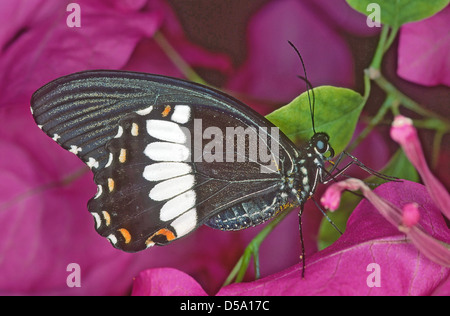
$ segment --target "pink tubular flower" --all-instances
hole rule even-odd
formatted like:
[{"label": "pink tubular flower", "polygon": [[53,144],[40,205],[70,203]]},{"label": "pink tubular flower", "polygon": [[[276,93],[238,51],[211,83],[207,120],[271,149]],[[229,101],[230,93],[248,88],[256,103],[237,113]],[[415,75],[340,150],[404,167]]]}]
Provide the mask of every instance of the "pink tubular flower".
[{"label": "pink tubular flower", "polygon": [[326,207],[335,210],[339,204],[340,194],[343,190],[348,190],[352,191],[361,190],[366,199],[374,205],[377,210],[393,225],[398,228],[401,232],[405,233],[415,246],[427,257],[434,262],[446,267],[450,267],[450,245],[445,244],[435,239],[425,232],[422,227],[418,224],[419,218],[419,210],[416,203],[408,203],[402,210],[390,202],[377,195],[361,180],[351,178],[332,185],[327,190],[321,199],[321,203]]},{"label": "pink tubular flower", "polygon": [[412,120],[398,114],[393,121],[390,133],[392,139],[399,143],[408,158],[418,171],[431,197],[436,204],[446,217],[450,219],[450,196],[445,188],[431,172],[426,162],[420,142],[418,137],[417,132],[412,123]]},{"label": "pink tubular flower", "polygon": [[406,204],[403,208],[402,220],[405,226],[407,227],[411,227],[415,225],[419,222],[420,218],[420,215],[417,203],[408,203],[410,204]]}]

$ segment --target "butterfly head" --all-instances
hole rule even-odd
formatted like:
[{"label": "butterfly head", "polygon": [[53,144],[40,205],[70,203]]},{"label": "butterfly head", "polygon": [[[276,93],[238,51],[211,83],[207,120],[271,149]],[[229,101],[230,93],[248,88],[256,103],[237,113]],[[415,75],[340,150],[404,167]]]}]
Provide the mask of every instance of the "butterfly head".
[{"label": "butterfly head", "polygon": [[334,156],[334,150],[331,146],[329,142],[329,136],[325,133],[320,132],[313,135],[309,142],[310,147],[314,152],[316,154],[322,157],[323,160],[326,161],[331,160]]}]

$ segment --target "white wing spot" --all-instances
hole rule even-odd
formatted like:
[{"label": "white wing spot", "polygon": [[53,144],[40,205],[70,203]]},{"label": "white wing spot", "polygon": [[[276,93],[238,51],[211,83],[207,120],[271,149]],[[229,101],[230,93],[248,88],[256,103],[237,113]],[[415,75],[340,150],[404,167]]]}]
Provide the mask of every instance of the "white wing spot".
[{"label": "white wing spot", "polygon": [[191,110],[189,106],[185,105],[176,105],[174,109],[174,111],[172,115],[171,120],[178,123],[183,124],[188,122],[190,118],[191,114]]},{"label": "white wing spot", "polygon": [[195,183],[195,179],[193,175],[189,174],[181,177],[175,178],[161,182],[155,185],[150,191],[149,196],[152,200],[157,201],[161,201],[165,200],[170,199],[186,191],[191,189]]},{"label": "white wing spot", "polygon": [[192,169],[190,165],[185,163],[179,162],[159,162],[161,163],[156,163],[148,165],[144,168],[143,176],[146,180],[151,181],[160,181],[180,176],[191,173]]},{"label": "white wing spot", "polygon": [[77,145],[71,145],[71,149],[70,147],[69,151],[75,154],[77,154],[82,151],[82,148],[80,147],[75,146]]},{"label": "white wing spot", "polygon": [[97,192],[94,198],[95,199],[99,198],[102,194],[103,192],[102,186],[101,185],[97,185]]},{"label": "white wing spot", "polygon": [[114,245],[116,244],[118,240],[117,240],[116,236],[113,235],[113,234],[109,234],[111,235],[107,236],[107,239],[111,241],[110,242]]},{"label": "white wing spot", "polygon": [[148,114],[153,110],[153,106],[149,106],[148,108],[142,110],[136,111],[137,114],[143,116],[147,115]]},{"label": "white wing spot", "polygon": [[163,206],[160,211],[160,221],[168,221],[173,219],[179,216],[184,213],[191,208],[195,206],[196,200],[196,195],[193,189],[188,191],[173,198],[166,202]]},{"label": "white wing spot", "polygon": [[99,229],[101,225],[101,219],[98,213],[91,213],[95,220],[96,224],[96,228]]},{"label": "white wing spot", "polygon": [[177,235],[177,239],[187,234],[192,231],[196,227],[197,223],[197,213],[195,208],[193,208],[179,217],[173,221],[171,225],[175,230]]},{"label": "white wing spot", "polygon": [[184,144],[186,141],[186,136],[178,124],[173,122],[161,120],[148,120],[146,125],[148,134],[153,137],[161,140],[171,142]]},{"label": "white wing spot", "polygon": [[123,127],[119,125],[118,127],[118,131],[115,137],[113,138],[120,138],[122,136],[123,132]]},{"label": "white wing spot", "polygon": [[154,142],[147,145],[144,151],[144,154],[154,161],[179,161],[177,162],[186,161],[190,156],[190,152],[189,148],[183,145],[179,144],[163,142]]},{"label": "white wing spot", "polygon": [[106,163],[105,168],[109,167],[111,164],[113,160],[113,154],[111,153],[110,152],[109,157],[107,164]]},{"label": "white wing spot", "polygon": [[87,166],[91,169],[94,168],[98,168],[99,166],[99,162],[93,158],[91,157],[88,158],[90,159],[86,162]]}]

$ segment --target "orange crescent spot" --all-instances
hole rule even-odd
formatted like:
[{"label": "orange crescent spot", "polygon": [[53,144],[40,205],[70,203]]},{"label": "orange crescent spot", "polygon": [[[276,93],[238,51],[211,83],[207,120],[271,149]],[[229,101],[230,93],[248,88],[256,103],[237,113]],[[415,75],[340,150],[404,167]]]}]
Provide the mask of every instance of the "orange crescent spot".
[{"label": "orange crescent spot", "polygon": [[107,211],[103,211],[102,213],[104,217],[106,224],[106,226],[109,226],[111,222],[111,218],[109,213]]},{"label": "orange crescent spot", "polygon": [[132,123],[132,125],[131,132],[132,136],[138,136],[139,134],[139,127],[136,123]]},{"label": "orange crescent spot", "polygon": [[171,106],[169,105],[167,105],[163,111],[162,114],[163,117],[165,117],[169,114],[171,110]]},{"label": "orange crescent spot", "polygon": [[165,236],[168,241],[171,241],[175,239],[176,237],[172,231],[168,229],[162,228],[164,229],[160,229],[156,234],[157,235],[161,235]]},{"label": "orange crescent spot", "polygon": [[112,192],[114,189],[114,180],[112,178],[108,178],[108,184],[109,192]]},{"label": "orange crescent spot", "polygon": [[161,229],[148,238],[145,243],[147,247],[148,248],[154,245],[153,239],[156,235],[157,236],[161,235],[166,237],[167,241],[171,241],[175,239],[176,239],[176,237],[173,232],[168,229],[164,228],[162,229]]},{"label": "orange crescent spot", "polygon": [[123,228],[119,229],[118,231],[121,233],[125,240],[125,244],[126,244],[130,243],[131,239],[131,235],[128,230],[127,230]]},{"label": "orange crescent spot", "polygon": [[120,150],[119,160],[121,163],[125,163],[127,157],[127,153],[126,149],[121,148],[123,149]]}]

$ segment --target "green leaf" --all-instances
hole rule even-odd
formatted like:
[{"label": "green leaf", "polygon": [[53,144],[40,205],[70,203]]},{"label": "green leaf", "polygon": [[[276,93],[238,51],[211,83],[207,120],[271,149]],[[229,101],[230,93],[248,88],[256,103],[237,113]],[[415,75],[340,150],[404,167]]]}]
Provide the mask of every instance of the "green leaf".
[{"label": "green leaf", "polygon": [[[329,86],[314,87],[315,103],[315,112],[314,116],[315,124],[315,128],[317,132],[326,132],[330,137],[330,143],[337,155],[344,150],[353,135],[357,122],[364,104],[364,100],[362,96],[353,90]],[[280,128],[283,133],[296,143],[308,141],[313,134],[311,116],[308,96],[305,92],[288,104],[266,116],[267,119]]]},{"label": "green leaf", "polygon": [[375,1],[371,0],[346,0],[349,5],[354,9],[366,15],[370,15],[373,11],[373,9],[368,11],[367,8],[369,4],[374,3],[380,5],[380,15],[381,23],[389,25],[395,29],[406,23],[416,21],[422,20],[431,16],[440,11],[448,5],[450,1],[448,0],[379,0]]}]

